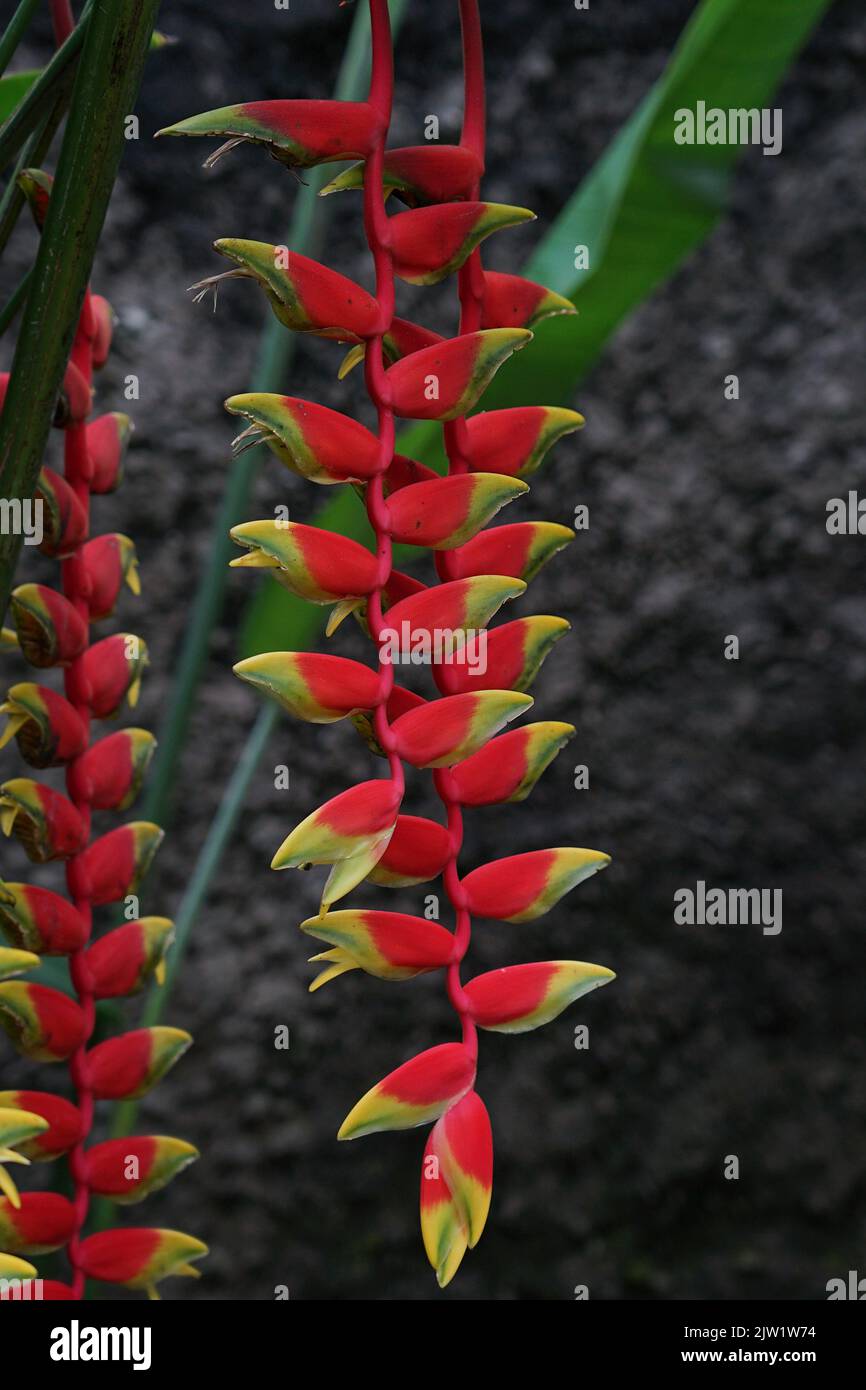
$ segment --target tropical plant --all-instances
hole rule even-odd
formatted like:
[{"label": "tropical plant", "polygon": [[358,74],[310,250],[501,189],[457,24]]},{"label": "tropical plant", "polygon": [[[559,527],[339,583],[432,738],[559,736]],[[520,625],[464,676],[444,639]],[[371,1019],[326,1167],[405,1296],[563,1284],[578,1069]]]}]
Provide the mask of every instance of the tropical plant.
[{"label": "tropical plant", "polygon": [[[63,692],[27,679],[13,684],[0,710],[6,717],[0,748],[15,740],[23,760],[36,771],[64,768],[66,794],[35,778],[16,776],[0,784],[0,829],[16,836],[33,864],[64,863],[67,895],[32,883],[0,881],[0,927],[11,945],[0,950],[0,1023],[20,1053],[34,1061],[68,1064],[73,1100],[50,1092],[18,1089],[0,1092],[0,1160],[21,1164],[68,1157],[73,1196],[51,1191],[19,1192],[4,1167],[0,1175],[0,1274],[17,1284],[2,1297],[25,1297],[36,1272],[25,1257],[66,1248],[70,1280],[40,1279],[38,1298],[82,1299],[88,1278],[150,1291],[167,1275],[193,1272],[189,1263],[207,1252],[202,1242],[173,1230],[125,1227],[86,1236],[85,1225],[92,1195],[110,1195],[119,1203],[136,1203],[163,1185],[198,1156],[190,1143],[160,1135],[91,1143],[96,1102],[142,1095],[159,1081],[192,1041],[187,1032],[173,1028],[139,1029],[93,1043],[97,1002],[133,994],[161,971],[174,926],[167,918],[139,916],[137,891],[163,835],[150,821],[131,822],[93,836],[93,814],[127,810],[137,795],[156,742],[148,731],[129,727],[92,741],[91,721],[115,718],[126,699],[134,706],[146,660],[144,641],[126,632],[91,641],[91,625],[112,615],[124,584],[140,592],[134,544],[123,534],[91,535],[91,501],[119,485],[130,420],[118,411],[91,418],[93,373],[108,360],[113,317],[106,299],[85,289],[54,420],[64,439],[64,473],[42,467],[34,491],[39,550],[61,563],[62,589],[27,581],[14,589],[11,600],[15,629],[5,643],[39,673],[55,667],[63,672]],[[46,225],[55,196],[51,177],[37,168],[17,172],[16,189],[30,205],[39,228]],[[17,978],[51,956],[67,959],[73,994]],[[122,901],[125,922],[93,939],[94,910]],[[53,6],[58,42],[68,42],[73,26],[68,5]]]},{"label": "tropical plant", "polygon": [[[461,967],[470,945],[473,914],[508,922],[532,921],[610,860],[600,851],[562,847],[511,856],[459,874],[464,808],[522,800],[574,731],[569,725],[544,721],[495,737],[534,703],[526,693],[550,648],[569,628],[564,620],[546,616],[522,618],[487,633],[487,624],[574,535],[564,526],[528,522],[482,531],[498,511],[521,495],[552,443],[584,422],[575,411],[539,406],[468,416],[502,362],[532,339],[531,326],[549,315],[574,312],[567,300],[519,276],[484,273],[478,244],[491,233],[533,217],[526,209],[480,201],[485,122],[481,30],[476,0],[460,0],[465,74],[464,124],[460,144],[386,149],[393,97],[393,59],[387,0],[370,0],[373,68],[366,102],[286,100],[228,106],[171,125],[162,134],[225,137],[209,163],[241,142],[263,145],[279,162],[297,169],[353,158],[361,160],[322,191],[363,188],[364,228],[375,271],[375,294],[294,250],[253,241],[221,238],[214,245],[236,268],[196,285],[200,297],[227,279],[253,279],[283,326],[350,345],[342,374],[363,359],[366,387],[378,417],[376,434],[340,413],[295,397],[258,393],[229,397],[225,408],[247,422],[236,443],[264,440],[284,465],[311,482],[361,488],[376,549],[282,517],[239,524],[230,533],[245,552],[233,565],[267,571],[299,598],[332,608],[327,633],[354,612],[378,649],[377,670],[345,657],[278,651],[240,661],[236,673],[300,718],[319,724],[352,717],[374,752],[387,759],[387,775],[352,786],[307,816],[275,852],[273,869],[330,865],[318,915],[300,926],[328,948],[311,959],[324,965],[312,988],[357,967],[389,981],[442,969],[461,1036],[406,1061],[371,1089],[343,1120],[339,1139],[435,1122],[422,1157],[421,1220],[425,1248],[441,1285],[447,1284],[484,1229],[491,1198],[493,1151],[489,1115],[475,1088],[479,1028],[521,1033],[556,1017],[571,1001],[614,978],[610,969],[571,960],[510,967],[461,983]],[[393,912],[329,909],[366,879],[384,886],[418,885],[441,875],[454,916],[454,932],[431,920]],[[457,272],[461,309],[459,336],[449,340],[395,315],[395,278],[421,285],[437,283]],[[449,471],[445,477],[395,452],[395,417],[442,422]],[[432,770],[445,822],[402,814],[406,766]],[[439,582],[428,586],[394,569],[394,544],[431,548]],[[430,665],[440,698],[426,699],[395,683],[395,667],[420,655]],[[391,193],[408,209],[388,216]]]}]

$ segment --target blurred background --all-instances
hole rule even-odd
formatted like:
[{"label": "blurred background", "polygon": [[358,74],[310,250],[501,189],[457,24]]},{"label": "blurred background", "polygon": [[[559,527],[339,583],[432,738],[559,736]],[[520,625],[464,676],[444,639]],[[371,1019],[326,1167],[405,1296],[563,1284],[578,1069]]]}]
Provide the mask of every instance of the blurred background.
[{"label": "blurred background", "polygon": [[[563,613],[573,625],[535,685],[535,717],[573,721],[578,734],[525,804],[469,814],[464,864],[563,842],[607,850],[614,864],[533,925],[477,924],[467,974],[519,961],[579,957],[616,969],[618,980],[532,1035],[482,1035],[479,1087],[493,1118],[497,1165],[490,1226],[446,1293],[439,1293],[421,1247],[416,1206],[423,1133],[385,1134],[338,1146],[334,1134],[353,1101],[407,1056],[454,1035],[440,976],[392,986],[353,972],[310,997],[309,941],[295,926],[314,911],[322,873],[273,875],[268,861],[294,822],[373,768],[350,724],[318,729],[282,721],[269,743],[200,918],[164,1021],[190,1029],[196,1046],[140,1108],[138,1131],[182,1135],[202,1150],[199,1165],[126,1219],[193,1231],[212,1246],[200,1283],[168,1285],[168,1298],[272,1300],[277,1285],[299,1299],[570,1299],[585,1284],[591,1298],[824,1298],[826,1281],[863,1267],[866,1076],[862,973],[864,695],[866,644],[861,538],[826,533],[826,502],[863,483],[862,105],[866,23],[854,0],[832,4],[771,102],[785,113],[782,155],[746,149],[717,230],[616,332],[572,399],[588,426],[552,451],[519,515],[567,523],[583,503],[591,522],[507,614]],[[264,304],[252,284],[229,282],[214,313],[185,287],[225,266],[209,247],[217,235],[282,242],[300,185],[260,150],[238,150],[205,173],[209,142],[151,141],[153,130],[200,110],[259,97],[330,95],[353,13],[327,0],[297,0],[286,13],[267,0],[165,0],[159,25],[180,42],[150,59],[138,108],[142,138],[129,142],[93,277],[119,316],[115,351],[99,383],[99,409],[121,408],[124,376],[141,379],[125,486],[98,504],[99,527],[132,534],[140,555],[144,597],[123,602],[116,626],[145,636],[152,656],[134,723],[158,727],[188,630],[191,595],[208,553],[235,432],[220,403],[250,384]],[[489,84],[488,199],[533,207],[540,219],[487,242],[486,266],[516,271],[661,73],[694,7],[690,0],[572,5],[482,0]],[[214,637],[177,783],[175,820],[142,895],[142,911],[172,915],[260,704],[230,672],[255,576],[236,572]],[[442,141],[458,137],[462,96],[456,6],[409,5],[399,36],[393,145],[421,143],[427,114],[438,114]],[[701,878],[710,886],[782,889],[784,927],[675,925],[672,895]],[[361,373],[337,382],[338,347],[302,341],[285,388],[365,418]],[[369,284],[357,194],[334,198],[323,260]],[[244,521],[286,501],[295,519],[311,520],[324,498],[267,456]],[[402,297],[403,311],[448,334],[455,330],[455,284]],[[359,890],[352,902],[421,912],[425,890]],[[50,1085],[44,1068],[6,1061],[3,1084]],[[411,779],[411,811],[435,814],[426,774]],[[361,655],[364,642],[345,625],[328,650]],[[25,266],[33,246],[22,231],[7,264]],[[3,877],[25,876],[15,848],[4,847]],[[589,766],[590,790],[574,791],[573,765]],[[575,1025],[589,1025],[589,1050],[574,1049]],[[276,765],[289,767],[290,790],[274,789]],[[290,1028],[289,1052],[273,1048],[278,1026]],[[739,661],[722,656],[729,634],[739,637]],[[727,375],[739,376],[739,400],[724,398]],[[39,558],[25,551],[26,578],[39,578]],[[739,1158],[739,1180],[724,1178],[729,1155]]]}]

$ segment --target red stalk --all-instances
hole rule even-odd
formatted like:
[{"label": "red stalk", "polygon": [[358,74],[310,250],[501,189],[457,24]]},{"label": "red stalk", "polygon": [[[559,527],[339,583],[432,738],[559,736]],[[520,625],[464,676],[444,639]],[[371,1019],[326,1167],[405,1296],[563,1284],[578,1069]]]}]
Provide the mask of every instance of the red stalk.
[{"label": "red stalk", "polygon": [[[471,945],[472,921],[458,869],[458,861],[463,842],[463,815],[450,769],[439,769],[434,774],[434,784],[446,811],[451,844],[449,859],[443,874],[444,887],[456,919],[454,958],[447,971],[447,995],[460,1020],[464,1042],[476,1061],[478,1046],[476,1025],[472,1016],[471,1003],[461,984],[461,964]],[[464,115],[461,144],[473,152],[484,167],[486,118],[482,37],[477,0],[459,0],[464,64]],[[476,249],[457,274],[461,308],[459,334],[477,331],[481,324],[483,289],[480,249]],[[450,474],[460,474],[468,471],[468,445],[465,418],[444,423],[443,433]],[[447,580],[447,551],[437,554],[437,568],[441,579]],[[470,193],[474,200],[480,195],[477,182]]]},{"label": "red stalk", "polygon": [[405,774],[395,751],[395,740],[387,719],[386,705],[394,684],[393,665],[383,659],[380,636],[383,627],[382,594],[392,572],[392,546],[382,478],[394,458],[395,429],[390,388],[385,375],[383,339],[393,320],[395,295],[389,221],[381,191],[385,148],[393,99],[393,53],[387,0],[370,0],[373,53],[369,101],[379,116],[379,129],[366,164],[364,191],[364,226],[375,269],[376,297],[380,312],[379,333],[368,341],[365,357],[365,383],[377,412],[379,451],[375,472],[366,490],[366,511],[375,536],[378,567],[377,583],[369,598],[368,619],[371,635],[378,648],[379,693],[374,716],[374,730],[381,746],[388,756],[390,778],[402,794]]},{"label": "red stalk", "polygon": [[[93,1124],[94,1098],[87,1079],[86,1055],[95,1020],[95,1002],[91,989],[85,942],[70,958],[71,979],[85,1016],[86,1037],[70,1061],[70,1070],[82,1118],[82,1136],[68,1156],[74,1187],[76,1231],[66,1250],[73,1272],[72,1285],[76,1299],[83,1298],[86,1280],[78,1259],[82,1232],[88,1213],[90,1197],[86,1171],[85,1150]],[[82,422],[67,427],[64,443],[65,475],[89,519],[90,491],[89,487],[86,424]],[[73,345],[71,359],[82,373],[89,387],[92,380],[93,323],[88,288]],[[74,905],[87,926],[89,939],[92,926],[92,905],[82,881],[79,855],[69,860],[66,869],[67,887]],[[82,583],[76,555],[63,563],[63,590],[89,628],[88,604]],[[90,743],[90,710],[74,666],[64,672],[64,691],[84,724]],[[91,810],[87,802],[76,797],[76,759],[66,767],[67,792],[85,823],[90,841]]]}]

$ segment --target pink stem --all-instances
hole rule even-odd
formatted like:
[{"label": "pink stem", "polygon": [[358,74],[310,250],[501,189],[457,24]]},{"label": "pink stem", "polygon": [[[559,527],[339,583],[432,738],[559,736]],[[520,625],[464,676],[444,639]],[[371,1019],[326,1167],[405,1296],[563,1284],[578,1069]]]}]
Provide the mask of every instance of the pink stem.
[{"label": "pink stem", "polygon": [[368,393],[377,410],[379,449],[375,473],[366,489],[366,512],[376,540],[377,579],[368,601],[368,627],[379,652],[378,663],[379,683],[378,702],[374,712],[374,732],[389,761],[389,775],[401,796],[405,783],[402,764],[395,750],[395,739],[387,718],[386,706],[394,685],[393,665],[383,659],[380,637],[383,628],[382,593],[392,573],[392,545],[388,510],[385,502],[383,477],[394,457],[395,423],[384,363],[383,339],[393,320],[395,298],[390,226],[382,194],[385,147],[393,100],[393,59],[388,0],[370,0],[372,43],[372,65],[369,102],[379,117],[376,136],[366,161],[364,183],[364,226],[375,269],[375,290],[379,311],[378,333],[366,342],[365,379]]},{"label": "pink stem", "polygon": [[[443,873],[445,890],[456,916],[454,956],[447,973],[447,990],[449,999],[461,1022],[464,1043],[476,1063],[478,1049],[476,1025],[471,1013],[470,1002],[461,984],[461,965],[471,945],[472,922],[464,889],[458,871],[458,862],[463,842],[463,818],[452,772],[441,768],[434,775],[434,784],[446,811],[450,840],[449,858]],[[485,108],[483,52],[478,0],[459,0],[464,60],[464,118],[461,144],[475,153],[483,170],[485,151]],[[484,284],[480,253],[477,249],[460,270],[458,282],[461,309],[459,333],[475,333],[481,326]],[[468,434],[464,418],[444,423],[443,433],[450,474],[465,474],[469,470]],[[437,556],[437,570],[443,582],[450,578],[446,551]],[[479,187],[477,182],[469,193],[471,198],[478,199]]]},{"label": "pink stem", "polygon": [[75,27],[75,20],[72,12],[70,0],[50,0],[50,9],[55,43],[58,48],[70,35]]},{"label": "pink stem", "polygon": [[[82,1120],[82,1137],[68,1156],[74,1187],[75,1231],[68,1244],[67,1253],[73,1273],[72,1287],[75,1299],[83,1299],[86,1280],[79,1261],[81,1234],[88,1214],[90,1195],[86,1174],[85,1148],[93,1123],[94,1099],[87,1077],[87,1048],[95,1024],[95,1004],[87,962],[85,942],[70,958],[70,975],[85,1019],[85,1038],[70,1060],[70,1071]],[[81,422],[66,427],[64,440],[65,476],[81,503],[89,520],[90,489],[86,423]],[[92,379],[93,322],[88,289],[74,340],[71,359],[89,385]],[[74,555],[62,563],[63,592],[89,627],[89,608],[78,556]],[[67,861],[66,876],[69,895],[87,927],[89,940],[92,924],[92,906],[81,868],[80,854]],[[89,745],[90,713],[86,690],[80,677],[78,663],[74,663],[64,672],[64,691],[87,729]],[[77,791],[76,767],[79,759],[74,759],[66,768],[67,790],[86,827],[89,843],[91,818],[90,808]]]}]

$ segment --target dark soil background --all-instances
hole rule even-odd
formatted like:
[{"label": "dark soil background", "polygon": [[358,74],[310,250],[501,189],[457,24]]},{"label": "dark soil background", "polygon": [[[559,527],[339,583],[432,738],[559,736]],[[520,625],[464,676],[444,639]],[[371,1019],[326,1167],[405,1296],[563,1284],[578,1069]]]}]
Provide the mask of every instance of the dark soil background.
[{"label": "dark soil background", "polygon": [[[372,767],[352,729],[281,725],[217,877],[166,1019],[192,1030],[197,1045],[142,1107],[144,1132],[180,1133],[201,1147],[201,1163],[126,1219],[192,1230],[212,1246],[201,1283],[168,1285],[169,1298],[272,1299],[279,1284],[302,1299],[570,1299],[580,1283],[596,1298],[824,1298],[826,1280],[864,1266],[863,802],[866,649],[861,538],[827,536],[825,502],[863,484],[862,102],[866,28],[855,2],[834,5],[783,86],[784,152],[776,160],[745,153],[729,214],[713,237],[619,333],[578,395],[588,427],[552,453],[522,514],[568,522],[578,501],[590,506],[591,527],[537,579],[518,611],[565,613],[574,630],[551,656],[535,689],[536,717],[572,720],[579,734],[525,805],[471,814],[464,863],[555,843],[587,844],[612,853],[614,865],[530,927],[477,926],[471,969],[541,958],[597,959],[618,971],[616,984],[532,1035],[483,1035],[479,1086],[493,1116],[497,1169],[491,1225],[451,1287],[440,1296],[421,1249],[416,1210],[422,1134],[381,1135],[338,1146],[336,1128],[359,1094],[407,1056],[454,1035],[440,977],[393,986],[353,973],[309,997],[308,941],[295,928],[313,909],[320,875],[271,874],[269,858],[295,821]],[[278,13],[269,1],[166,0],[160,25],[182,42],[150,60],[139,107],[142,139],[129,145],[93,280],[119,314],[115,356],[100,382],[99,409],[120,408],[123,375],[141,376],[135,443],[122,491],[97,505],[98,526],[134,535],[142,563],[144,599],[124,602],[117,621],[147,638],[153,661],[134,722],[156,727],[164,709],[231,454],[223,397],[248,388],[263,308],[252,285],[228,285],[215,316],[184,293],[191,281],[221,268],[208,245],[219,234],[282,241],[297,185],[259,151],[237,151],[206,175],[204,142],[151,142],[153,129],[198,110],[252,97],[330,94],[349,18],[329,0],[306,0]],[[693,7],[689,0],[591,6],[484,0],[491,119],[487,197],[533,206],[540,223],[489,242],[488,264],[515,269],[659,73]],[[231,672],[238,624],[255,579],[238,572],[211,656],[181,774],[178,816],[143,896],[143,911],[172,913],[259,705]],[[420,141],[426,113],[439,114],[443,140],[458,132],[461,93],[455,6],[412,6],[399,40],[395,144]],[[674,925],[673,893],[696,883],[784,890],[784,929]],[[360,381],[335,382],[339,348],[303,345],[287,388],[344,409],[358,409]],[[248,517],[268,514],[281,499],[307,520],[324,497],[267,461]],[[359,201],[340,199],[327,257],[342,270],[363,276]],[[391,896],[365,891],[356,900],[420,911],[423,889]],[[52,1084],[43,1067],[3,1066],[7,1083]],[[430,295],[427,321],[450,332],[453,299]],[[591,791],[572,790],[573,764],[589,764]],[[273,767],[290,766],[291,791],[274,790]],[[723,399],[724,376],[740,375],[740,401]],[[274,1051],[274,1028],[291,1028],[291,1051]],[[739,662],[722,658],[726,634],[740,637]],[[590,1050],[574,1050],[576,1024],[590,1025]],[[727,1155],[739,1157],[739,1181],[724,1179]],[[22,265],[31,245],[22,232],[14,250]],[[429,805],[419,775],[412,809]],[[22,876],[14,850],[3,875]]]}]

